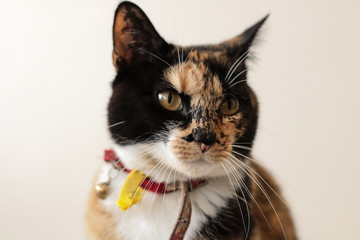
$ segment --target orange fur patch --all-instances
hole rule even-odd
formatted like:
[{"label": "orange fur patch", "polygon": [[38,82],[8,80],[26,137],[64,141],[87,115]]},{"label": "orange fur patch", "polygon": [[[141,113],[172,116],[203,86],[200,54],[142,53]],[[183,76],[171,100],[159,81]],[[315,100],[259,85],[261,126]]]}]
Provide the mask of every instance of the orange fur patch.
[{"label": "orange fur patch", "polygon": [[[197,109],[202,109],[199,113],[198,119],[193,118],[192,122],[186,129],[174,131],[174,138],[170,140],[169,144],[176,157],[181,161],[194,161],[202,157],[203,153],[200,150],[200,143],[194,142],[188,142],[182,139],[192,133],[197,128],[206,129],[216,134],[217,143],[210,147],[209,151],[205,153],[206,158],[213,162],[217,162],[221,161],[228,156],[232,149],[231,145],[237,137],[241,136],[245,129],[245,125],[239,130],[237,126],[242,120],[242,114],[238,113],[232,116],[219,116],[217,109],[223,99],[224,95],[222,84],[218,76],[211,74],[206,66],[202,62],[198,63],[191,61],[187,61],[170,68],[165,74],[166,80],[170,82],[179,93],[183,93],[191,97],[190,103],[192,110]],[[189,54],[189,59],[194,59],[200,55],[195,51]]]},{"label": "orange fur patch", "polygon": [[86,224],[88,236],[88,240],[121,240],[115,232],[115,226],[116,226],[111,213],[107,212],[101,204],[100,202],[101,200],[96,196],[95,191],[95,181],[90,192],[86,208]]},{"label": "orange fur patch", "polygon": [[[251,182],[251,191],[254,198],[260,207],[260,208],[253,202],[251,202],[251,215],[254,217],[255,225],[251,239],[258,240],[277,239],[285,240],[284,234],[281,227],[280,221],[284,230],[287,240],[296,240],[296,235],[294,225],[291,218],[289,210],[283,201],[278,195],[281,195],[280,189],[269,173],[257,163],[252,162],[248,164],[251,168],[250,174],[253,179]],[[278,217],[275,215],[274,209],[276,210]],[[258,184],[262,186],[262,190],[258,185]],[[265,221],[264,214],[268,222]],[[262,192],[266,192],[267,196]],[[256,179],[256,182],[253,180]]]}]

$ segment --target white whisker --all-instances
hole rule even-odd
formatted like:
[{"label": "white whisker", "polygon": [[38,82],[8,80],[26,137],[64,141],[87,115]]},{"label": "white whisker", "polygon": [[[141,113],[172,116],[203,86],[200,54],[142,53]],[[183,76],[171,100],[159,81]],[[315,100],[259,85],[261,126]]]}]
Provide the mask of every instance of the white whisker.
[{"label": "white whisker", "polygon": [[181,72],[181,62],[179,49],[178,45],[176,45],[178,58],[179,72],[180,74]]},{"label": "white whisker", "polygon": [[[131,199],[130,203],[130,207],[135,197],[140,189],[142,184],[145,180],[147,178],[144,178],[139,185],[136,190],[134,195],[132,196],[135,196]],[[157,168],[156,167],[161,163],[160,161],[146,174],[149,175],[150,175],[153,170]],[[129,211],[130,210],[127,210],[123,219],[122,222],[123,224],[123,222],[126,218]],[[143,191],[140,197],[141,199],[145,193],[145,191]],[[145,187],[146,188],[148,186],[149,182],[148,182]],[[133,207],[135,208],[138,206],[136,205]]]},{"label": "white whisker", "polygon": [[166,64],[170,67],[172,67],[169,63],[160,57],[146,50],[140,48],[136,48],[139,50],[143,52],[147,53],[156,58],[160,60]]},{"label": "white whisker", "polygon": [[[249,50],[248,50],[240,56],[234,63],[229,70],[224,80],[225,80],[226,83],[231,77],[234,72],[237,68],[243,61],[245,58],[246,60],[247,55],[249,52]],[[236,67],[235,65],[236,63]]]},{"label": "white whisker", "polygon": [[[279,216],[272,202],[270,197],[265,190],[261,184],[252,176],[248,175],[255,183],[260,189],[261,190],[268,201],[278,221],[282,231],[285,238],[285,240],[287,240],[287,237],[281,221]],[[244,167],[245,165],[246,164],[241,161],[237,161],[239,162],[234,162],[240,167],[239,163],[240,165],[241,163]],[[244,170],[244,172],[248,172],[246,171]],[[230,152],[229,154],[231,155]]]},{"label": "white whisker", "polygon": [[192,52],[194,48],[193,46],[187,55],[184,61],[185,62],[186,62],[191,52]]},{"label": "white whisker", "polygon": [[234,81],[234,80],[244,73],[247,72],[247,69],[246,69],[242,71],[233,78],[228,84],[230,87],[231,85]]},{"label": "white whisker", "polygon": [[181,67],[181,73],[183,76],[184,63],[183,65],[184,61],[184,57],[183,59],[184,55],[183,57],[184,53],[184,50],[182,46],[181,48],[181,58],[182,62]]},{"label": "white whisker", "polygon": [[[248,204],[246,200],[245,195],[242,189],[242,185],[243,186],[241,183],[242,182],[240,178],[239,180],[241,181],[239,184],[238,180],[235,174],[231,171],[231,167],[233,167],[229,162],[225,160],[224,163],[228,165],[230,173],[231,173],[239,187],[240,192],[241,191],[246,207],[248,218],[248,225],[245,231],[246,231],[245,239],[247,239],[250,232],[250,212]],[[245,227],[245,221],[244,223],[244,229]],[[236,169],[235,170],[236,172]],[[236,191],[235,192],[236,194]]]},{"label": "white whisker", "polygon": [[[249,189],[246,185],[245,183],[240,177],[239,173],[235,172],[237,174],[239,179],[244,187],[245,191],[249,194],[249,196],[251,199],[256,205],[260,211],[268,225],[271,230],[273,231],[273,230],[268,220],[258,203]],[[231,165],[231,162],[232,162],[236,164],[238,163],[233,159],[231,158],[228,159],[230,160],[229,165],[230,165],[233,167],[234,171],[238,170],[236,168],[232,163]],[[248,174],[244,169],[240,167],[242,171],[248,175]]]},{"label": "white whisker", "polygon": [[[271,186],[263,177],[252,168],[248,165],[247,164],[243,164],[243,166],[252,171],[248,171],[253,175],[251,172],[254,172],[270,189],[283,203],[284,205],[288,207],[286,202]],[[247,156],[237,152],[233,151],[232,152],[241,156],[249,160],[253,161],[253,162],[262,166],[264,166],[263,165],[248,157]]]},{"label": "white whisker", "polygon": [[[155,192],[153,194],[152,200],[151,200],[147,215],[148,216],[150,212],[151,208],[152,205],[154,200],[157,195],[157,191],[159,190],[160,184],[158,184],[158,185]],[[165,169],[160,180],[164,177],[166,172],[170,169],[170,170],[172,169],[167,166],[165,165],[167,164],[162,164],[161,169],[160,168],[159,170],[159,177],[161,173],[161,171],[160,170],[162,170],[164,167]]]},{"label": "white whisker", "polygon": [[251,151],[253,149],[250,147],[239,145],[232,144],[231,146],[237,148],[243,149]]},{"label": "white whisker", "polygon": [[248,81],[246,80],[248,79],[245,79],[241,80],[237,82],[236,82],[233,84],[228,87],[231,88],[240,83]]},{"label": "white whisker", "polygon": [[[246,229],[244,215],[242,211],[242,209],[238,198],[237,197],[236,191],[234,185],[228,172],[225,167],[224,163],[222,162],[219,163],[222,165],[222,166],[229,180],[234,196],[236,199],[241,215],[242,221],[243,221],[244,229],[244,230]],[[223,157],[224,162],[226,162],[226,161]]]},{"label": "white whisker", "polygon": [[111,128],[118,125],[125,123],[125,121],[122,121],[118,122],[107,127],[110,128]]},{"label": "white whisker", "polygon": [[[166,195],[164,192],[162,199],[162,218],[164,218],[164,207],[165,203],[164,199],[165,201],[165,195]],[[171,174],[174,169],[170,168],[169,174],[168,175],[165,181],[164,181],[166,185],[168,182],[169,177],[170,179]],[[174,183],[175,185],[175,182]],[[166,189],[165,190],[166,192]]]}]

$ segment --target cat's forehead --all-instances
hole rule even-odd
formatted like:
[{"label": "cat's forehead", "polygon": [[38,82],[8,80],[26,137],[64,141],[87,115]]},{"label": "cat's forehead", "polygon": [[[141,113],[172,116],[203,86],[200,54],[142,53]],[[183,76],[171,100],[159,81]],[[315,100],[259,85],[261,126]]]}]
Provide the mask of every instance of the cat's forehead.
[{"label": "cat's forehead", "polygon": [[179,93],[183,93],[190,96],[194,98],[201,98],[205,100],[220,98],[223,94],[223,87],[221,81],[217,75],[212,73],[205,64],[201,61],[193,61],[191,56],[188,61],[177,64],[166,71],[165,76],[165,80],[169,82]]}]

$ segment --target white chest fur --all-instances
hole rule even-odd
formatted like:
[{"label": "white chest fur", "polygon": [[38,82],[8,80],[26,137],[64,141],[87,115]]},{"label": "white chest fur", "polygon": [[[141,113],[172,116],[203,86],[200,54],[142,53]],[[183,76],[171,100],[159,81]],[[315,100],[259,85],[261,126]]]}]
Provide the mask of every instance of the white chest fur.
[{"label": "white chest fur", "polygon": [[[112,180],[110,187],[110,192],[105,200],[100,200],[106,210],[112,214],[116,224],[116,230],[121,239],[128,240],[144,240],[148,239],[167,240],[170,236],[176,222],[179,212],[180,204],[180,191],[166,194],[156,194],[151,192],[147,192],[139,203],[133,206],[125,212],[121,211],[116,205],[121,188],[128,174],[121,172],[116,178]],[[218,178],[194,190],[190,193],[190,197],[192,205],[192,211],[191,222],[185,238],[187,240],[193,239],[206,222],[207,218],[206,216],[215,217],[220,209],[226,205],[227,199],[233,196],[231,186],[227,178]],[[97,182],[103,182],[107,180],[108,172],[112,168],[111,164],[104,164],[99,174]]]}]

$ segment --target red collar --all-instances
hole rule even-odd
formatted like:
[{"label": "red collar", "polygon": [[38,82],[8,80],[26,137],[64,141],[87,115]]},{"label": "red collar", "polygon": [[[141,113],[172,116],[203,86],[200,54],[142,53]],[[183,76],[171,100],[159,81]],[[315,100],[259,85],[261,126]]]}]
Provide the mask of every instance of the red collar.
[{"label": "red collar", "polygon": [[[164,182],[155,182],[146,177],[142,182],[140,186],[144,189],[158,194],[161,194],[173,192],[177,190],[179,190],[178,184],[177,183],[173,184],[167,184]],[[121,169],[126,172],[130,174],[131,170],[126,168],[124,165],[117,156],[114,150],[105,150],[104,153],[104,161],[106,162],[115,164],[117,168]],[[199,186],[204,183],[205,183],[205,179],[195,179],[197,180],[192,180],[188,183],[190,183],[190,189],[193,189]]]}]

